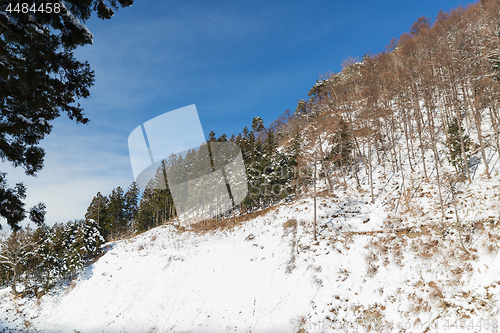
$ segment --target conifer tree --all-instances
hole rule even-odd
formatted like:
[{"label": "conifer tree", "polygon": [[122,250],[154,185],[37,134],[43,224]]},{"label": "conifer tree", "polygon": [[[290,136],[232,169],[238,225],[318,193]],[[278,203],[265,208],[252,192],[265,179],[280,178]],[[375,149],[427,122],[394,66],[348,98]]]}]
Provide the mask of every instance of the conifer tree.
[{"label": "conifer tree", "polygon": [[[60,0],[38,3],[37,11],[25,13],[15,8],[27,2],[15,0],[0,2],[0,159],[4,162],[10,162],[15,167],[22,167],[27,175],[33,176],[42,169],[45,152],[39,145],[40,141],[51,132],[52,127],[51,122],[65,112],[71,120],[84,124],[90,120],[83,115],[83,109],[76,103],[77,99],[90,97],[89,89],[94,80],[94,73],[87,62],[82,62],[75,59],[73,52],[77,47],[92,43],[93,36],[81,21],[85,22],[95,10],[99,18],[108,20],[119,6],[124,7],[132,5],[133,0],[89,0],[85,1],[73,0]],[[6,184],[5,173],[0,173],[0,215],[13,230],[19,229],[19,224],[26,216],[24,205],[24,187],[18,183],[13,191]],[[39,223],[44,214],[30,214],[34,221]],[[39,11],[40,6],[47,10]],[[50,4],[51,10],[46,9]]]},{"label": "conifer tree", "polygon": [[110,237],[118,235],[124,233],[128,227],[126,218],[125,213],[125,201],[123,189],[119,186],[113,190],[109,196],[109,202],[107,208],[107,214],[102,231],[104,236],[107,241]]},{"label": "conifer tree", "polygon": [[34,257],[33,270],[33,282],[36,284],[40,284],[43,288],[48,289],[52,279],[53,267],[58,265],[54,251],[53,244],[51,240],[53,236],[52,232],[52,228],[44,224],[43,224],[34,231],[32,237],[33,242],[37,244],[36,253]]},{"label": "conifer tree", "polygon": [[338,125],[338,129],[334,136],[332,141],[333,147],[328,159],[331,159],[336,166],[342,167],[346,166],[350,164],[350,160],[352,148],[351,134],[350,133],[349,128],[345,120],[341,118]]},{"label": "conifer tree", "polygon": [[65,239],[66,249],[64,258],[66,263],[67,273],[72,273],[82,268],[88,260],[96,256],[99,252],[100,246],[104,241],[104,239],[99,232],[97,228],[97,224],[93,221],[76,220],[65,224]]},{"label": "conifer tree", "polygon": [[94,197],[86,212],[85,217],[86,221],[92,220],[96,221],[100,231],[104,233],[104,229],[106,229],[105,224],[107,221],[107,209],[109,200],[105,195],[104,197],[99,191]]},{"label": "conifer tree", "polygon": [[125,218],[129,225],[133,225],[135,219],[137,214],[139,201],[140,189],[137,183],[133,182],[128,188],[124,198],[125,202]]},{"label": "conifer tree", "polygon": [[[464,160],[461,148],[461,144],[460,133],[465,133],[465,129],[461,125],[461,130],[460,132],[458,120],[455,117],[448,127],[449,143],[449,149],[450,153],[449,158],[450,162],[455,168],[458,173],[464,169]],[[470,157],[471,142],[470,138],[467,134],[463,134],[462,137],[466,158],[469,159]]]},{"label": "conifer tree", "polygon": [[146,231],[151,228],[154,224],[154,209],[153,200],[154,190],[153,186],[150,181],[147,185],[143,192],[139,205],[137,217],[135,221],[134,228],[134,232],[140,233]]},{"label": "conifer tree", "polygon": [[299,131],[296,131],[293,135],[291,139],[290,145],[287,147],[286,152],[288,156],[288,162],[289,160],[288,166],[293,168],[299,164],[299,157],[302,151],[301,146],[302,140],[301,135]]}]

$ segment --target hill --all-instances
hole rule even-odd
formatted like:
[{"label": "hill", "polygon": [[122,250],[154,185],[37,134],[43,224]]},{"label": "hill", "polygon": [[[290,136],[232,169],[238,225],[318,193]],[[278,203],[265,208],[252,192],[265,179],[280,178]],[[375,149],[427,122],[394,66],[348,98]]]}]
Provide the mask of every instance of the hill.
[{"label": "hill", "polygon": [[[107,242],[105,255],[82,270],[74,280],[63,283],[40,298],[15,299],[7,288],[1,289],[1,315],[6,329],[98,332],[225,332],[361,332],[498,331],[498,301],[500,284],[498,258],[500,231],[499,117],[498,32],[500,2],[486,1],[439,15],[434,23],[423,17],[386,52],[346,63],[342,71],[319,80],[293,114],[289,113],[266,128],[257,116],[251,130],[229,139],[242,147],[250,188],[262,190],[263,195],[250,195],[242,205],[212,221],[193,224],[173,219],[167,205],[154,208],[143,226],[147,229],[162,219],[164,224],[129,239]],[[158,205],[170,203],[166,196]]]}]

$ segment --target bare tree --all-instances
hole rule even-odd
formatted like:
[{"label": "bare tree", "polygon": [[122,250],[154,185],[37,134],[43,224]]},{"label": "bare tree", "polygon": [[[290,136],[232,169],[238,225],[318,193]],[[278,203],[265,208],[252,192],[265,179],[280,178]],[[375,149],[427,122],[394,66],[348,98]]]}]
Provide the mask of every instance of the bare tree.
[{"label": "bare tree", "polygon": [[5,265],[12,272],[11,285],[12,292],[15,296],[19,294],[17,290],[17,282],[26,268],[27,262],[29,259],[35,256],[36,244],[32,241],[29,229],[22,229],[12,233],[7,237],[0,239],[0,264]]}]

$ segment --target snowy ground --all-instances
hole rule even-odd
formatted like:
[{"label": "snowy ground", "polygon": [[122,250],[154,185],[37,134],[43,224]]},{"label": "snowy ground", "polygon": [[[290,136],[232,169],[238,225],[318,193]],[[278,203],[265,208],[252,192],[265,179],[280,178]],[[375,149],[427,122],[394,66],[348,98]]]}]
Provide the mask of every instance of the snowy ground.
[{"label": "snowy ground", "polygon": [[[492,321],[498,318],[497,302],[500,290],[500,267],[496,250],[487,246],[498,247],[491,237],[498,237],[500,225],[498,217],[500,191],[499,176],[495,172],[493,179],[477,181],[461,196],[469,196],[461,205],[462,220],[468,225],[466,244],[472,256],[465,258],[458,244],[457,232],[450,231],[443,237],[431,219],[439,215],[432,200],[432,186],[423,185],[415,190],[419,199],[412,200],[407,212],[393,216],[386,201],[370,204],[368,192],[354,196],[355,190],[347,190],[341,195],[323,197],[318,200],[318,243],[311,241],[312,200],[307,198],[291,204],[283,204],[267,213],[231,230],[205,234],[178,231],[174,226],[165,226],[152,230],[132,239],[115,242],[101,259],[88,267],[70,284],[62,285],[52,293],[39,299],[12,299],[8,288],[1,289],[0,319],[5,327],[52,332],[298,332],[367,331],[398,331],[423,332],[428,325],[432,331],[496,331]],[[411,231],[374,233],[359,232],[409,226],[415,226]],[[484,221],[480,227],[476,222],[475,231],[469,228],[476,221]],[[296,218],[297,225],[285,222]],[[431,243],[437,239],[443,246]]]},{"label": "snowy ground", "polygon": [[[311,247],[310,230],[304,230],[305,220],[309,220],[312,211],[310,200],[299,205],[283,205],[264,216],[255,219],[232,231],[199,235],[188,232],[179,233],[171,226],[156,228],[133,239],[118,242],[99,260],[85,269],[72,284],[40,299],[12,300],[8,289],[2,290],[2,314],[7,321],[18,308],[21,314],[13,317],[18,319],[6,325],[21,328],[27,319],[33,327],[53,332],[71,332],[75,330],[85,332],[163,332],[167,331],[212,332],[228,331],[247,332],[284,332],[297,331],[301,322],[310,309],[312,300],[322,293],[323,286],[318,276],[322,269],[319,259],[326,259],[322,246]],[[299,219],[298,225],[284,226],[291,217]],[[359,253],[358,258],[352,256],[348,259],[356,266],[362,258]],[[337,255],[332,253],[331,260]]]}]

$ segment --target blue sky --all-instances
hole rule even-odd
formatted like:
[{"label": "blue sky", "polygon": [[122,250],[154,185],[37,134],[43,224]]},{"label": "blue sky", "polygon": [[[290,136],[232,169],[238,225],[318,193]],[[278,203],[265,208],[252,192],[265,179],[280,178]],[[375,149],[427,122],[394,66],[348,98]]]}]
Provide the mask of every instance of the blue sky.
[{"label": "blue sky", "polygon": [[103,21],[95,16],[85,23],[94,35],[94,44],[77,49],[77,59],[89,61],[96,74],[91,99],[80,101],[91,121],[88,125],[78,125],[63,116],[54,123],[53,133],[41,143],[46,150],[45,168],[34,178],[24,176],[21,171],[4,164],[0,167],[9,173],[10,185],[22,180],[28,187],[28,206],[43,200],[47,205],[47,223],[63,222],[83,217],[92,197],[99,191],[107,195],[116,186],[126,187],[134,180],[128,155],[127,138],[131,131],[145,121],[169,111],[195,103],[206,137],[212,129],[217,135],[239,133],[245,125],[250,127],[253,116],[260,116],[267,125],[288,109],[294,109],[299,99],[307,97],[307,93],[321,74],[339,71],[344,59],[382,51],[392,38],[406,32],[417,18],[423,15],[434,18],[440,9],[447,11],[458,6],[460,2],[443,0],[403,1],[198,1],[136,0],[132,7],[119,10],[111,20]]}]

